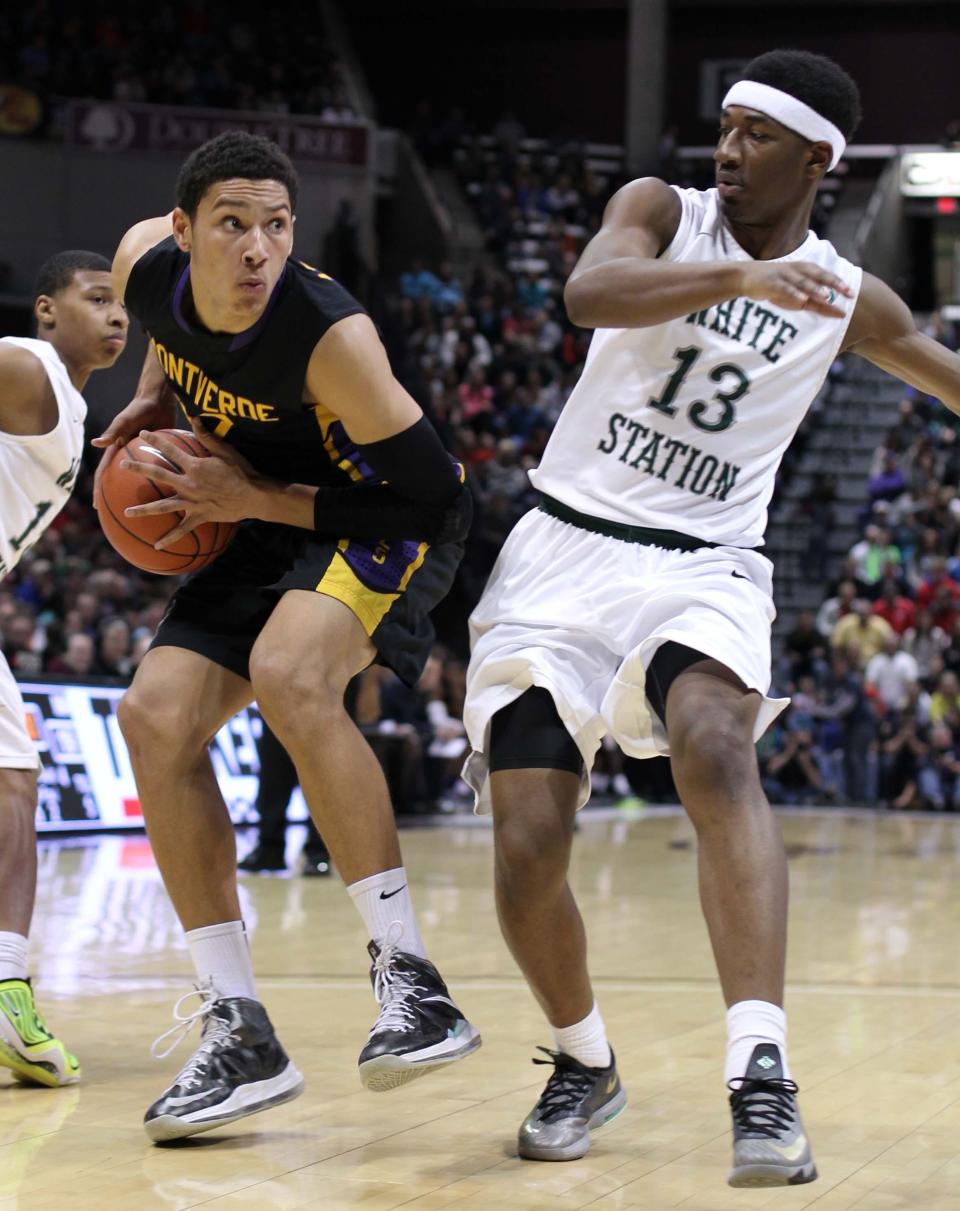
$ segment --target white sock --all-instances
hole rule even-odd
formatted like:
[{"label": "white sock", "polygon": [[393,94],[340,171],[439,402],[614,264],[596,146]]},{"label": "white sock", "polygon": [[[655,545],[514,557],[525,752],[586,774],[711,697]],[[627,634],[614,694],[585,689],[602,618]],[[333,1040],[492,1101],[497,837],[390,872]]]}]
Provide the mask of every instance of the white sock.
[{"label": "white sock", "polygon": [[258,1000],[245,926],[242,921],[230,921],[188,931],[185,935],[190,951],[198,981],[202,985],[211,981],[219,998],[242,997]]},{"label": "white sock", "polygon": [[786,1050],[786,1018],[783,1009],[771,1003],[757,1000],[737,1002],[727,1010],[728,1044],[724,1078],[726,1082],[742,1078],[746,1072],[754,1049],[758,1044],[775,1044],[779,1048],[784,1079],[790,1079]]},{"label": "white sock", "polygon": [[13,932],[0,931],[0,980],[18,979],[27,980],[27,962],[28,940],[26,936]]},{"label": "white sock", "polygon": [[399,922],[403,929],[397,943],[399,950],[425,958],[426,952],[415,917],[404,867],[400,867],[373,875],[349,885],[347,890],[363,920],[369,937],[378,944],[382,942],[393,922]]},{"label": "white sock", "polygon": [[611,1064],[612,1053],[608,1043],[604,1023],[595,1002],[590,1013],[582,1020],[570,1026],[552,1028],[557,1049],[589,1067],[606,1068]]}]

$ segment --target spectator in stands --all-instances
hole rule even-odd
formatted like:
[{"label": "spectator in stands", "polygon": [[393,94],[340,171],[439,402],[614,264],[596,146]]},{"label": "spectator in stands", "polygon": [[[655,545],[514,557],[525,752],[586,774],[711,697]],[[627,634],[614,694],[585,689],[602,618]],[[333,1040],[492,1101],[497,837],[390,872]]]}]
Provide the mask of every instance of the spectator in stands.
[{"label": "spectator in stands", "polygon": [[907,450],[924,435],[924,423],[916,412],[913,400],[909,398],[903,398],[898,405],[898,420],[896,425],[891,428],[888,434],[887,445],[892,449]]},{"label": "spectator in stands", "polygon": [[786,727],[777,728],[779,740],[773,753],[767,757],[762,778],[764,789],[771,801],[783,803],[802,803],[823,799],[826,795],[826,788],[812,751],[814,746],[812,733],[805,728],[791,728],[789,718]]},{"label": "spectator in stands", "polygon": [[940,660],[946,649],[950,646],[951,640],[941,628],[934,625],[929,610],[917,609],[914,625],[908,628],[902,636],[902,649],[914,657],[917,663],[919,676],[926,678],[930,673],[934,660]]},{"label": "spectator in stands", "polygon": [[458,401],[459,407],[457,423],[468,425],[477,432],[489,432],[493,429],[492,421],[494,409],[493,402],[494,393],[492,387],[488,384],[485,370],[479,365],[469,371],[466,380],[458,387]]},{"label": "spectator in stands", "polygon": [[132,671],[132,644],[130,627],[123,617],[116,617],[104,622],[101,627],[95,663],[97,674],[128,681]]},{"label": "spectator in stands", "polygon": [[48,671],[54,674],[78,680],[82,680],[93,675],[96,654],[93,638],[84,631],[77,631],[68,636],[66,648],[62,655],[53,658],[48,665]]},{"label": "spectator in stands", "polygon": [[931,697],[930,712],[931,721],[935,724],[955,718],[960,719],[960,679],[955,672],[946,671],[941,674],[936,689]]},{"label": "spectator in stands", "polygon": [[887,712],[900,712],[907,708],[916,690],[919,676],[918,666],[913,656],[902,650],[899,635],[891,634],[887,639],[882,650],[872,657],[867,664],[865,674],[865,684],[869,690],[873,691]]},{"label": "spectator in stands", "polygon": [[821,635],[827,639],[831,637],[839,619],[852,612],[854,603],[858,596],[858,587],[855,581],[851,579],[844,579],[839,583],[836,595],[828,598],[821,604],[816,617],[816,626]]},{"label": "spectator in stands", "polygon": [[527,474],[519,464],[517,447],[513,439],[505,436],[497,444],[496,456],[486,467],[485,487],[488,493],[504,497],[508,502],[518,502],[532,490]]},{"label": "spectator in stands", "polygon": [[844,790],[847,801],[854,804],[871,802],[872,798],[870,783],[870,754],[876,735],[876,721],[864,688],[860,673],[846,656],[837,650],[833,657],[831,671],[823,701],[817,709],[818,719],[838,721],[842,728],[842,757]]},{"label": "spectator in stands", "polygon": [[873,614],[870,601],[864,598],[856,598],[851,612],[838,620],[831,635],[831,646],[834,650],[846,653],[860,669],[865,668],[870,659],[882,649],[889,638],[895,634],[889,623],[880,616]]},{"label": "spectator in stands", "polygon": [[784,647],[788,665],[788,680],[794,685],[798,684],[801,678],[810,676],[818,678],[826,669],[827,644],[823,635],[817,628],[813,613],[807,609],[799,613],[794,628],[786,637]]},{"label": "spectator in stands", "polygon": [[890,807],[901,809],[915,806],[918,801],[920,767],[925,762],[929,750],[926,740],[918,725],[915,712],[908,710],[881,726],[882,745],[880,763],[879,798]]},{"label": "spectator in stands", "polygon": [[42,662],[43,636],[38,629],[35,613],[31,607],[21,603],[4,622],[2,636],[2,651],[10,668],[15,674],[32,676],[40,670]]},{"label": "spectator in stands", "polygon": [[935,810],[960,810],[960,745],[952,729],[944,723],[935,723],[931,730],[928,751],[920,767],[918,777],[921,794],[927,805]]},{"label": "spectator in stands", "polygon": [[419,258],[413,258],[411,269],[401,274],[399,281],[401,291],[404,298],[412,300],[427,299],[433,301],[440,285],[439,281],[435,275],[425,268],[423,261]]},{"label": "spectator in stands", "polygon": [[880,580],[889,565],[899,566],[901,562],[901,551],[891,544],[889,530],[876,525],[870,525],[866,527],[864,538],[852,547],[848,555],[854,562],[857,578],[868,586],[875,586]]},{"label": "spectator in stands", "polygon": [[893,451],[888,449],[885,453],[880,470],[870,480],[868,484],[869,495],[872,501],[882,500],[892,502],[909,490],[908,482],[899,463],[897,456]]},{"label": "spectator in stands", "polygon": [[892,576],[885,576],[881,584],[881,595],[873,605],[873,613],[886,620],[897,634],[901,635],[914,625],[916,608],[912,600],[902,594],[899,580]]},{"label": "spectator in stands", "polygon": [[939,627],[948,635],[952,634],[959,614],[960,602],[960,585],[946,574],[944,558],[939,556],[930,563],[930,571],[918,588],[916,594],[917,608],[928,610],[934,625]]}]

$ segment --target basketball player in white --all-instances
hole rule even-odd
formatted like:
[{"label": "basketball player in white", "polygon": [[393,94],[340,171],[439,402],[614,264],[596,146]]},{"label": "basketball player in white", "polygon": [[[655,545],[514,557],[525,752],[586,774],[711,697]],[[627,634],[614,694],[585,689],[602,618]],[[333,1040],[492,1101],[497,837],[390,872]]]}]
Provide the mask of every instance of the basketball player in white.
[{"label": "basketball player in white", "polygon": [[587,800],[592,759],[605,732],[634,757],[669,753],[679,795],[697,831],[700,895],[728,1009],[727,1079],[734,1122],[733,1186],[810,1182],[817,1174],[799,1115],[786,1054],[783,1001],[788,871],[780,832],[759,783],[754,743],[787,703],[766,696],[770,683],[771,563],[759,552],[778,463],[838,353],[852,350],[960,412],[960,358],[919,333],[906,306],[884,283],[861,272],[808,229],[818,183],[838,161],[860,117],[856,85],[835,63],[805,52],[777,51],[755,59],[725,97],[716,152],[716,188],[701,192],[643,178],[619,190],[564,289],[570,319],[595,331],[585,367],[532,478],[544,498],[509,537],[474,616],[465,720],[473,750],[465,774],[495,818],[497,908],[505,937],[554,1030],[553,1071],[541,1099],[520,1128],[520,1155],[550,1161],[582,1156],[591,1130],[612,1118],[626,1103],[587,972],[585,934],[566,876],[576,810]]},{"label": "basketball player in white", "polygon": [[[34,309],[38,338],[0,338],[0,578],[10,572],[67,503],[81,464],[86,408],[81,392],[93,370],[112,367],[126,346],[128,320],[112,286],[110,262],[93,252],[70,251],[57,254],[44,264],[37,279]],[[5,658],[0,653],[0,1064],[25,1083],[53,1086],[75,1083],[81,1075],[77,1060],[47,1028],[36,1007],[28,972],[28,936],[34,904],[37,869],[35,822],[39,760],[26,728],[23,699]]]}]

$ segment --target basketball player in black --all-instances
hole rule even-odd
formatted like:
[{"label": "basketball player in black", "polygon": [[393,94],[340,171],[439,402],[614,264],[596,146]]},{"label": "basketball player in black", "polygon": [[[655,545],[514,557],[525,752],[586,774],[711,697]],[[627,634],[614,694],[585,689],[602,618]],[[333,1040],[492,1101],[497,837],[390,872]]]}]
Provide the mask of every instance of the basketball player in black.
[{"label": "basketball player in black", "polygon": [[137,395],[97,440],[109,461],[140,432],[172,425],[179,405],[214,458],[186,457],[162,437],[150,439],[179,469],[149,473],[176,490],[171,499],[128,510],[130,514],[175,511],[183,516],[165,542],[207,520],[244,521],[227,552],[180,587],[119,709],[153,849],[190,947],[202,1003],[185,1021],[202,1020],[202,1043],[169,1088],[146,1112],[146,1132],[157,1141],[214,1128],[300,1094],[302,1078],[279,1044],[257,995],[237,895],[234,835],[206,748],[210,736],[252,698],[291,756],[312,814],[368,930],[379,1016],[360,1055],[360,1079],[370,1089],[388,1089],[476,1050],[481,1038],[453,1003],[419,936],[384,778],[375,757],[343,707],[344,691],[352,676],[377,659],[413,684],[426,660],[433,635],[427,612],[447,593],[461,554],[470,509],[461,467],[448,456],[419,408],[394,378],[373,325],[357,302],[331,278],[291,257],[298,182],[292,163],[267,139],[230,131],[197,148],[181,169],[173,214],[139,223],[124,236],[113,264],[116,289],[152,339]]}]

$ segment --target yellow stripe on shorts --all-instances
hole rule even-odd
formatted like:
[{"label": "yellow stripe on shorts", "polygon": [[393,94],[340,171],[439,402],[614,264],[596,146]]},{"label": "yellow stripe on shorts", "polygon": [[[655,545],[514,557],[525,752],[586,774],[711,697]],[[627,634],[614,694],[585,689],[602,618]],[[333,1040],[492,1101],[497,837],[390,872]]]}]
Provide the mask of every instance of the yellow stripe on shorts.
[{"label": "yellow stripe on shorts", "polygon": [[340,601],[352,611],[361,623],[368,637],[372,635],[396,601],[407,587],[412,576],[422,566],[430,544],[423,542],[418,545],[417,554],[407,566],[398,584],[398,592],[384,593],[370,588],[362,582],[343,557],[351,541],[343,538],[338,544],[338,549],[324,575],[316,587],[315,591]]}]

